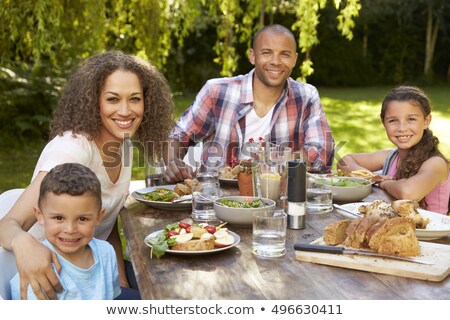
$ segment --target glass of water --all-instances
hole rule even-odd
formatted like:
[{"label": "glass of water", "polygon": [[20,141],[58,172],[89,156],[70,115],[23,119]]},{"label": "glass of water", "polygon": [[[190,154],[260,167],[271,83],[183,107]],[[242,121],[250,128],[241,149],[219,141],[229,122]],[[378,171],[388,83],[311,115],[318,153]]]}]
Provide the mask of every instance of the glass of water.
[{"label": "glass of water", "polygon": [[332,201],[332,177],[328,176],[324,174],[318,174],[316,175],[308,175],[307,180],[306,196],[306,200],[307,212],[311,214],[331,212],[333,210]]},{"label": "glass of water", "polygon": [[191,216],[194,221],[199,222],[205,222],[217,220],[214,209],[214,201],[219,198],[220,194],[220,186],[219,182],[212,183],[209,182],[201,184],[200,188],[192,193],[192,212]]},{"label": "glass of water", "polygon": [[151,158],[149,158],[145,163],[145,181],[146,187],[158,186],[165,185],[166,181],[164,177],[164,174],[166,167],[163,159],[158,160]]},{"label": "glass of water", "polygon": [[219,198],[220,194],[219,174],[220,166],[217,162],[197,162],[196,167],[196,178],[199,182],[199,188],[192,193],[192,212],[191,216],[195,221],[202,222],[217,220],[214,209],[214,201]]},{"label": "glass of water", "polygon": [[276,210],[274,211],[266,210],[264,211],[258,211],[253,213],[253,232],[252,253],[261,258],[277,258],[286,254],[286,238],[287,216],[284,210]]}]

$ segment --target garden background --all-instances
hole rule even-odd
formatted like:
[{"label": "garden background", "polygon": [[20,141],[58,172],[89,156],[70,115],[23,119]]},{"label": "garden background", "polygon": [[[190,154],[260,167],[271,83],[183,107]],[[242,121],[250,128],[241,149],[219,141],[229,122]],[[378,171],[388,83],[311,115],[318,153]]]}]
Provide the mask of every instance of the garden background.
[{"label": "garden background", "polygon": [[[37,159],[47,140],[48,124],[59,93],[67,76],[78,62],[93,54],[113,49],[135,54],[152,62],[166,75],[172,88],[177,107],[174,120],[192,103],[196,93],[209,78],[247,73],[252,67],[246,58],[253,33],[262,26],[271,23],[279,23],[291,29],[298,40],[299,60],[292,76],[317,86],[336,142],[340,146],[336,154],[342,157],[345,153],[370,151],[391,146],[379,119],[380,104],[383,97],[392,87],[401,84],[421,86],[430,97],[433,105],[433,119],[431,128],[440,139],[443,152],[450,157],[450,23],[450,0],[233,0],[120,0],[76,1],[54,0],[18,1],[0,0],[0,192],[13,188],[24,187],[29,183]],[[143,179],[143,165],[136,156],[133,179]]]}]

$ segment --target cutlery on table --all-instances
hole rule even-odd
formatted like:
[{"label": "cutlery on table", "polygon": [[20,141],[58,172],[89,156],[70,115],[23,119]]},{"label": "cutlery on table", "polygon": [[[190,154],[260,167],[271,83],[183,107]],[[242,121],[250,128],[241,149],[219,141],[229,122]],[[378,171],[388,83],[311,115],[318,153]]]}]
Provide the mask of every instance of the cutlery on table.
[{"label": "cutlery on table", "polygon": [[333,205],[336,209],[341,210],[353,216],[358,218],[362,218],[363,216],[361,214],[353,212],[354,211],[349,210],[342,206],[341,205],[333,204]]},{"label": "cutlery on table", "polygon": [[344,247],[336,246],[321,245],[311,244],[295,244],[294,249],[299,251],[318,252],[322,253],[341,254],[355,254],[386,258],[406,261],[413,262],[430,265],[434,264],[434,262],[414,257],[404,257],[391,255],[381,254],[371,251],[367,250],[355,249],[349,249]]}]

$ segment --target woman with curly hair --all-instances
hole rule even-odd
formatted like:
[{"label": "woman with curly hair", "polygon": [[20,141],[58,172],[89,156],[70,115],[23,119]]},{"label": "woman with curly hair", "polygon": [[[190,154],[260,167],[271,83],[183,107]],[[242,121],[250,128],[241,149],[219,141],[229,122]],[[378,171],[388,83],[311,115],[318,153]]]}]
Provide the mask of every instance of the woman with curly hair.
[{"label": "woman with curly hair", "polygon": [[338,168],[344,171],[349,172],[354,170],[365,169],[372,171],[382,170],[379,186],[397,199],[407,199],[419,201],[420,206],[425,209],[443,214],[447,214],[449,210],[450,184],[449,171],[449,163],[445,156],[438,149],[439,140],[433,134],[429,127],[431,120],[431,104],[425,93],[417,87],[401,86],[394,89],[384,98],[380,115],[389,140],[398,148],[381,150],[371,153],[362,153],[346,155],[338,164]]},{"label": "woman with curly hair", "polygon": [[[134,137],[142,145],[150,144],[154,148],[146,151],[152,156],[160,158],[165,151],[167,137],[172,125],[173,103],[169,86],[165,78],[155,67],[136,57],[119,52],[113,51],[91,57],[81,64],[68,80],[58,101],[50,127],[50,140],[44,149],[39,159],[31,182],[11,210],[0,222],[0,245],[14,252],[21,280],[21,298],[26,299],[26,287],[30,285],[38,299],[55,299],[55,291],[62,289],[57,276],[53,270],[52,263],[58,271],[60,264],[55,254],[38,242],[27,232],[36,222],[33,211],[37,206],[40,184],[48,172],[57,165],[70,162],[83,164],[91,169],[98,177],[101,183],[103,205],[106,210],[103,218],[95,233],[96,238],[109,241],[115,249],[119,268],[120,287],[129,288],[129,282],[124,261],[117,225],[118,214],[124,203],[129,188],[133,152],[130,138]],[[124,289],[128,296],[139,297],[139,293]],[[76,238],[76,232],[68,233],[72,239]]]}]

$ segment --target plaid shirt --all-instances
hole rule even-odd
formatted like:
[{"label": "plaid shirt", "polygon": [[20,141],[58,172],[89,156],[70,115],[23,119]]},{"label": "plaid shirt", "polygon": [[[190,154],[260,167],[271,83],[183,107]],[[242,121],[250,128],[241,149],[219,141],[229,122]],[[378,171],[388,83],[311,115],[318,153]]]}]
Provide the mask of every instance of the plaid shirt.
[{"label": "plaid shirt", "polygon": [[[198,94],[194,102],[183,114],[170,134],[170,138],[177,140],[185,147],[192,145],[199,141],[204,141],[203,159],[213,156],[223,157],[226,153],[227,163],[232,161],[243,145],[245,133],[245,117],[253,107],[253,93],[252,82],[254,69],[249,74],[228,78],[211,79],[207,82]],[[271,131],[270,136],[265,139],[277,144],[292,147],[294,152],[301,151],[302,157],[313,167],[314,171],[326,171],[332,166],[334,151],[334,141],[321,104],[317,89],[311,85],[296,81],[289,77],[284,91],[275,105],[270,125]]]}]

